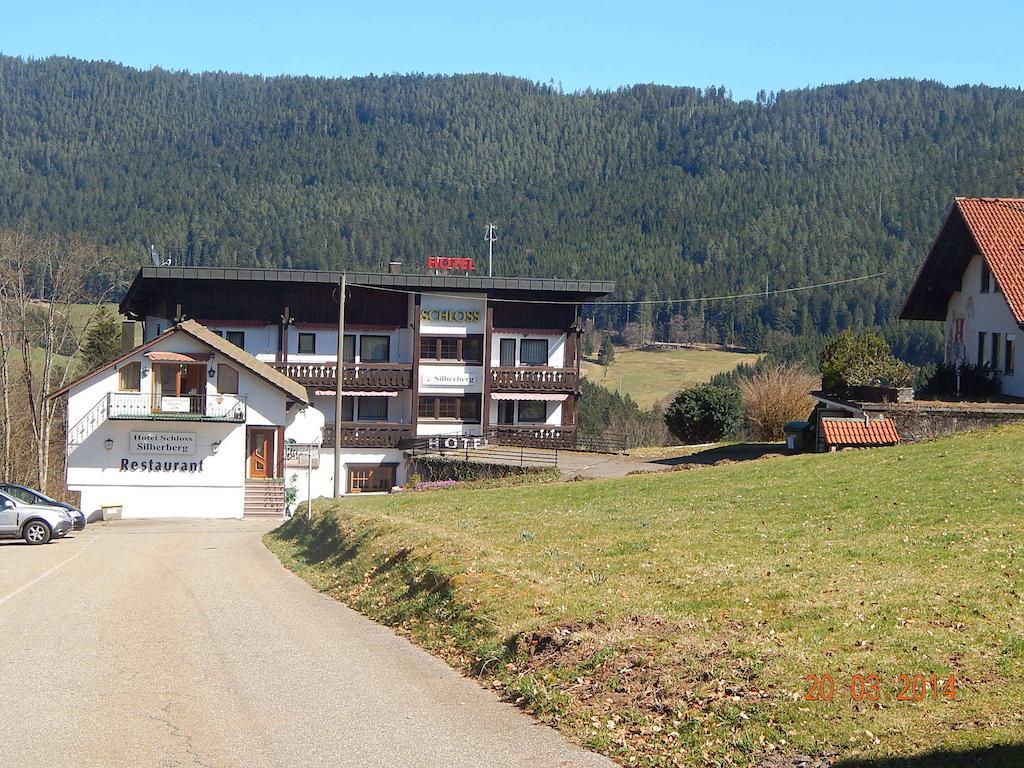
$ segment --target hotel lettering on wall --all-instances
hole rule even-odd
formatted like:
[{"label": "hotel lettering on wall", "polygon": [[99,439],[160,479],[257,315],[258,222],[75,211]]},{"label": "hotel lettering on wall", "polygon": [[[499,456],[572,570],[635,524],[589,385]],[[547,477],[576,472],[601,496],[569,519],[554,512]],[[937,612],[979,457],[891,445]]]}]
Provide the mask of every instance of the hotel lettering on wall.
[{"label": "hotel lettering on wall", "polygon": [[436,436],[428,438],[427,447],[431,450],[455,450],[480,449],[489,447],[489,442],[487,438],[476,436]]},{"label": "hotel lettering on wall", "polygon": [[429,256],[427,259],[427,269],[434,270],[442,270],[473,271],[475,270],[473,258],[446,257],[440,256]]}]

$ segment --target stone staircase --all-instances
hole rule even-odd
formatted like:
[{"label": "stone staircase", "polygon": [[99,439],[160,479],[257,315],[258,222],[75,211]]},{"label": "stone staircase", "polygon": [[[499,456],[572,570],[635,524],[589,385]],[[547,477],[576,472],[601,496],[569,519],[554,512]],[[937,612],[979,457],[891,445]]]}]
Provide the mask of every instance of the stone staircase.
[{"label": "stone staircase", "polygon": [[282,479],[247,479],[245,483],[244,500],[244,513],[245,517],[265,516],[282,517],[285,507],[284,484]]}]

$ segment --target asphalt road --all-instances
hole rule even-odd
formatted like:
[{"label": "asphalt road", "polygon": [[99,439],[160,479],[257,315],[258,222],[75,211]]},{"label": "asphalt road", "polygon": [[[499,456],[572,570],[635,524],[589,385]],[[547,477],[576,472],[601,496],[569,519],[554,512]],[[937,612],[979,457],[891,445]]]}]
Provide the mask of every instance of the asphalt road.
[{"label": "asphalt road", "polygon": [[540,725],[405,640],[313,590],[282,567],[262,545],[259,536],[273,524],[256,521],[125,521],[91,526],[83,533],[39,548],[0,540],[0,764],[13,768],[190,766],[251,768],[373,766],[612,766],[610,762],[566,743],[554,730]]}]

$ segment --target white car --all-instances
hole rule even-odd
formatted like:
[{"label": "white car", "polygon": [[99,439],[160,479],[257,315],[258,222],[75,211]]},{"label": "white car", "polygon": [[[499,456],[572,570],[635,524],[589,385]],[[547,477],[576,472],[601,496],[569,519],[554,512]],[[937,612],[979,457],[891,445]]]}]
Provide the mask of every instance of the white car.
[{"label": "white car", "polygon": [[0,493],[0,538],[22,538],[29,544],[45,544],[55,536],[62,537],[72,530],[73,524],[72,518],[66,510],[56,507],[37,505],[28,505],[18,502],[7,494]]}]

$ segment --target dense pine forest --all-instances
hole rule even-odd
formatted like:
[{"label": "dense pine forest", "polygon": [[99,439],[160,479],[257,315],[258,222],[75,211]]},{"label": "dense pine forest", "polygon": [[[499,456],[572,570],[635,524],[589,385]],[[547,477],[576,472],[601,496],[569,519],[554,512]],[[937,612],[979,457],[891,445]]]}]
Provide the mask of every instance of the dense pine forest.
[{"label": "dense pine forest", "polygon": [[734,101],[725,90],[641,85],[612,92],[564,93],[554,87],[502,76],[396,76],[337,79],[174,73],[58,58],[30,61],[0,56],[0,227],[75,234],[121,254],[127,267],[145,259],[150,244],[173,263],[371,269],[395,258],[418,271],[428,253],[481,257],[485,222],[499,225],[495,274],[609,278],[618,282],[618,299],[686,298],[792,287],[884,271],[882,278],[834,288],[749,299],[592,309],[598,327],[650,326],[656,338],[685,337],[740,343],[755,348],[805,348],[822,335],[847,327],[882,326],[899,352],[912,359],[927,357],[938,331],[893,325],[901,300],[954,195],[1021,195],[1024,98],[1019,90],[946,86],[915,80],[874,81],[761,94],[753,101]]}]

